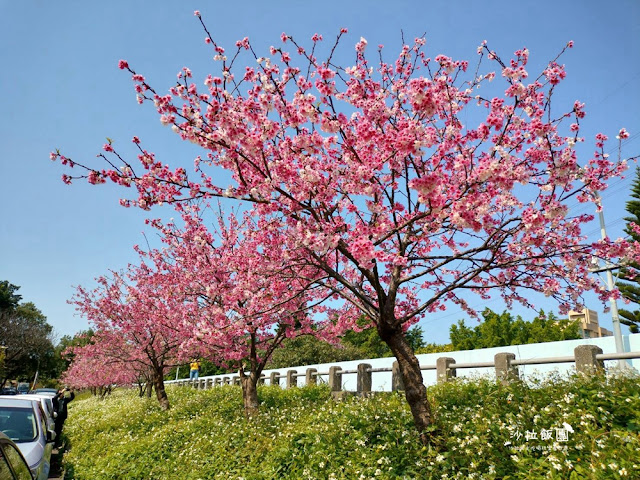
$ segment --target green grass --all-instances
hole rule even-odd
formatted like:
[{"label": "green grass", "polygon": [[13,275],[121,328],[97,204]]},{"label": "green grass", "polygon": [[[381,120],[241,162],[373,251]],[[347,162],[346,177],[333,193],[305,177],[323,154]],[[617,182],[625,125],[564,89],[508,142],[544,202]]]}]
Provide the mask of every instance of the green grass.
[{"label": "green grass", "polygon": [[[104,400],[92,398],[71,403],[65,433],[71,448],[63,457],[70,479],[266,479],[420,479],[439,478],[534,479],[541,478],[574,479],[640,478],[640,387],[637,378],[603,377],[584,379],[556,377],[528,386],[519,382],[505,388],[491,380],[458,381],[430,388],[428,393],[438,417],[438,449],[420,445],[404,398],[397,394],[379,394],[367,399],[354,398],[339,402],[332,401],[326,386],[282,390],[278,387],[260,387],[259,394],[262,403],[259,415],[248,421],[243,415],[240,387],[226,386],[204,391],[181,387],[168,389],[172,408],[167,412],[161,411],[154,399],[139,398],[136,391],[118,391]],[[556,427],[568,433],[567,442],[556,439]],[[550,439],[541,438],[542,429],[553,434]]]}]

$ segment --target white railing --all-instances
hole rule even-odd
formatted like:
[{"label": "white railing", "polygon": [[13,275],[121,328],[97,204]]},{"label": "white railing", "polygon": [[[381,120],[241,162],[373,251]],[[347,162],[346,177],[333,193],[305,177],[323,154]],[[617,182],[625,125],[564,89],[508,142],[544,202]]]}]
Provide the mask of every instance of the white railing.
[{"label": "white railing", "polygon": [[[627,346],[635,349],[624,353],[604,353],[600,345],[608,347],[613,337],[585,340],[574,340],[466,351],[418,355],[426,385],[449,380],[457,376],[484,375],[493,373],[498,380],[506,382],[532,374],[544,373],[554,370],[565,372],[574,369],[579,372],[591,372],[604,368],[604,362],[616,360],[629,370],[640,369],[640,360],[629,360],[640,359],[640,334],[625,336]],[[360,392],[403,390],[403,384],[394,357],[386,358],[305,366],[265,371],[260,380],[260,384],[279,385],[288,388],[321,382],[328,383],[333,392],[349,391]],[[203,389],[226,384],[239,385],[241,379],[237,373],[203,377],[192,381],[185,379],[165,382],[169,384],[188,385]],[[568,353],[568,348],[573,355],[535,356],[541,352]],[[530,372],[528,366],[537,366]],[[493,360],[485,360],[493,355]]]}]

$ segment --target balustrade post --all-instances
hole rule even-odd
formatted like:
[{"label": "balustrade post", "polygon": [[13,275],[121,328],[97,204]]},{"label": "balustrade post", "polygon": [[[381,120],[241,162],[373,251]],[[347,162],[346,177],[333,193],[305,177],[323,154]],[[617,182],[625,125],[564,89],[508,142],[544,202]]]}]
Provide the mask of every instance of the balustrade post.
[{"label": "balustrade post", "polygon": [[576,365],[576,369],[578,373],[587,374],[594,374],[604,369],[604,362],[596,359],[596,355],[603,353],[602,349],[595,345],[580,345],[574,349],[574,353]]},{"label": "balustrade post", "polygon": [[341,391],[342,387],[342,368],[338,366],[332,366],[329,370],[329,385],[331,392],[337,392]]},{"label": "balustrade post", "polygon": [[280,376],[279,372],[271,372],[270,377],[270,385],[279,385]]},{"label": "balustrade post", "polygon": [[214,386],[220,386],[222,382],[221,378],[218,378],[214,379]]},{"label": "balustrade post", "polygon": [[228,377],[223,377],[222,380],[223,385],[229,385],[230,383],[230,378]]},{"label": "balustrade post", "polygon": [[286,376],[286,387],[287,389],[295,387],[297,387],[297,371],[295,370],[288,370]]},{"label": "balustrade post", "polygon": [[392,391],[404,391],[404,384],[400,370],[398,362],[394,361],[392,365]]},{"label": "balustrade post", "polygon": [[237,386],[241,385],[241,380],[239,376],[237,377],[233,377],[232,379],[232,383],[233,385]]},{"label": "balustrade post", "polygon": [[261,374],[259,380],[258,378],[258,383],[259,385],[263,385],[265,384],[265,380],[266,378],[264,374]]},{"label": "balustrade post", "polygon": [[357,391],[359,395],[366,395],[371,392],[372,384],[372,374],[371,370],[372,366],[369,364],[359,364],[357,367]]},{"label": "balustrade post", "polygon": [[316,372],[317,374],[317,369],[313,368],[307,368],[305,377],[306,383],[307,386],[312,385],[316,385],[317,383],[317,379]]},{"label": "balustrade post", "polygon": [[436,359],[437,382],[439,383],[446,382],[457,376],[455,368],[455,359],[450,357],[441,357]]},{"label": "balustrade post", "polygon": [[519,374],[517,366],[512,366],[512,361],[515,360],[515,354],[511,353],[499,353],[494,356],[496,379],[503,384],[507,384],[519,378]]}]

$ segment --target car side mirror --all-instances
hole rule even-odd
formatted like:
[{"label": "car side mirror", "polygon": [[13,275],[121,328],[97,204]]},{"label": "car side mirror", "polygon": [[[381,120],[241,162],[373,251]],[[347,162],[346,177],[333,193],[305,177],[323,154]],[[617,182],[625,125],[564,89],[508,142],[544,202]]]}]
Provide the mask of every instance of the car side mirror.
[{"label": "car side mirror", "polygon": [[51,443],[55,441],[56,435],[55,431],[53,430],[47,430],[46,437],[46,441],[47,443]]}]

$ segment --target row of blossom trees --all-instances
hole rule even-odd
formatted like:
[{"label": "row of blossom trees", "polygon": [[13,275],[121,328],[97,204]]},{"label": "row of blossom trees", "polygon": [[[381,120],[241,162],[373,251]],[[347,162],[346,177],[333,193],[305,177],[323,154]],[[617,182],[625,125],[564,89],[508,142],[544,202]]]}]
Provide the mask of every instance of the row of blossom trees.
[{"label": "row of blossom trees", "polygon": [[[271,47],[269,57],[258,57],[247,37],[229,54],[213,40],[196,11],[221,69],[198,86],[187,67],[167,94],[160,94],[124,60],[118,66],[131,73],[139,103],[153,103],[163,124],[204,150],[190,173],[183,165],[165,166],[134,137],[139,152],[137,161],[128,161],[109,143],[103,147],[104,169],[85,165],[54,151],[51,156],[81,173],[62,176],[65,182],[84,177],[93,185],[109,181],[137,190],[137,197],[121,200],[122,205],[150,209],[159,204],[173,204],[180,213],[185,227],[153,222],[163,233],[167,248],[144,254],[151,266],[131,269],[132,291],[116,278],[91,300],[81,291],[80,309],[96,322],[102,316],[141,352],[156,351],[151,342],[180,342],[179,352],[214,354],[240,369],[247,409],[257,408],[255,384],[266,359],[286,335],[315,334],[330,341],[365,316],[397,358],[415,424],[425,442],[429,440],[434,420],[417,359],[403,333],[427,313],[442,311],[453,303],[475,316],[467,300],[472,293],[485,300],[494,295],[529,306],[528,292],[541,292],[559,302],[561,313],[580,304],[584,291],[596,291],[604,301],[611,295],[588,273],[592,256],[617,261],[640,258],[639,246],[625,240],[588,242],[581,229],[593,216],[570,214],[568,201],[596,202],[607,181],[625,171],[625,162],[612,162],[604,152],[605,135],[598,135],[594,155],[579,163],[576,147],[585,106],[578,102],[561,111],[551,108],[552,93],[566,76],[564,66],[552,60],[538,77],[530,79],[527,69],[529,50],[522,49],[506,62],[484,44],[478,48],[479,62],[474,74],[466,63],[440,55],[430,59],[424,52],[424,38],[403,46],[394,61],[387,64],[380,45],[376,62],[368,58],[365,38],[355,44],[355,59],[347,66],[339,54],[344,28],[321,60],[322,36],[314,35],[310,50],[283,33],[280,46]],[[203,220],[211,200],[223,197],[238,200],[248,209],[242,218],[215,213],[219,225],[211,229]],[[494,78],[505,83],[503,93],[494,97],[482,95]],[[218,181],[220,168],[232,173],[233,184],[224,186]],[[480,72],[487,59],[497,71]]]},{"label": "row of blossom trees", "polygon": [[[233,215],[219,219],[219,227],[212,232],[205,227],[199,214],[200,207],[180,207],[184,226],[179,227],[173,222],[166,225],[157,220],[151,222],[162,234],[164,248],[145,252],[138,248],[142,264],[130,266],[125,274],[114,272],[110,278],[98,278],[99,287],[89,291],[80,287],[73,301],[78,311],[90,320],[96,332],[89,345],[73,349],[74,360],[64,379],[73,385],[87,387],[133,383],[142,376],[150,379],[162,408],[170,408],[163,379],[169,368],[189,358],[207,357],[228,368],[239,369],[246,412],[251,415],[258,407],[257,384],[261,373],[272,352],[285,338],[300,335],[327,335],[334,339],[337,331],[334,323],[313,321],[312,281],[319,271],[309,267],[297,268],[288,264],[286,246],[278,243],[278,235],[268,235],[269,224],[254,224],[249,216],[240,221]],[[105,368],[92,369],[102,363]]]}]

